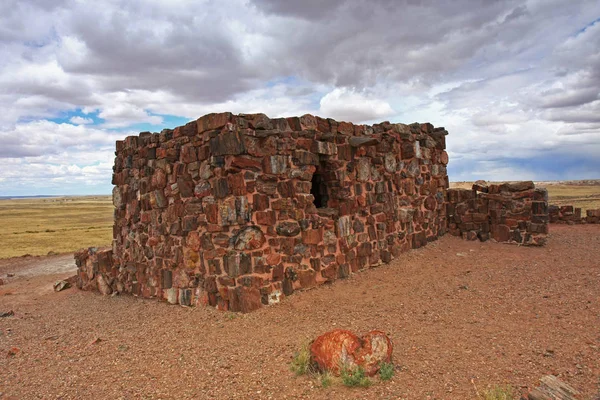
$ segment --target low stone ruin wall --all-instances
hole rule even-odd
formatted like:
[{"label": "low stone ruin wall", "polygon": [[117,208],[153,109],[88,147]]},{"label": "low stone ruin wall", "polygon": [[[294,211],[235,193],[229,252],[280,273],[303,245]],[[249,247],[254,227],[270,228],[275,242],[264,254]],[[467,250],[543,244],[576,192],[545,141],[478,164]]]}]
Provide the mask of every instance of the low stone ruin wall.
[{"label": "low stone ruin wall", "polygon": [[582,217],[582,209],[569,205],[561,206],[551,205],[549,208],[549,219],[550,223],[565,224],[600,224],[600,209],[592,209],[586,210],[586,215]]},{"label": "low stone ruin wall", "polygon": [[588,209],[590,210],[586,210],[586,220],[585,218],[586,223],[591,224],[600,224],[600,209],[594,209],[596,210]]},{"label": "low stone ruin wall", "polygon": [[465,189],[447,189],[447,213],[449,233],[470,240],[479,240],[484,241],[492,239],[498,242],[538,246],[544,244],[548,229],[548,197],[546,189],[536,189],[534,183],[530,181],[522,182],[487,185],[480,182],[476,183],[471,190]]},{"label": "low stone ruin wall", "polygon": [[81,288],[159,298],[184,305],[207,304],[220,309],[245,312],[275,302],[297,290],[346,277],[356,271],[390,261],[404,251],[422,246],[444,234],[447,227],[445,202],[448,179],[446,171],[445,130],[428,124],[393,124],[359,125],[311,116],[271,119],[263,114],[242,115],[208,114],[181,127],[156,134],[145,132],[118,142],[113,176],[115,215],[112,250],[83,250],[76,255]]},{"label": "low stone ruin wall", "polygon": [[94,289],[105,295],[111,294],[114,292],[124,292],[124,287],[123,283],[116,280],[118,270],[114,268],[112,256],[112,250],[109,248],[89,248],[82,249],[75,253],[75,260],[78,271],[76,284],[79,289]]}]

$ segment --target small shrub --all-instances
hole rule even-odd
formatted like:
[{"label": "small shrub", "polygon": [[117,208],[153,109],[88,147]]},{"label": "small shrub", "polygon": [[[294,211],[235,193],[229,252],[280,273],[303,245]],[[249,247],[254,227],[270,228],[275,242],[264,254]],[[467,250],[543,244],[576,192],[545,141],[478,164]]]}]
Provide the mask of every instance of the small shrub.
[{"label": "small shrub", "polygon": [[379,371],[379,375],[381,380],[384,381],[390,380],[393,376],[395,371],[395,366],[391,363],[381,363]]},{"label": "small shrub", "polygon": [[295,353],[291,363],[290,369],[298,376],[303,375],[314,372],[311,362],[311,356],[309,347],[308,343],[306,343]]},{"label": "small shrub", "polygon": [[333,383],[333,379],[330,373],[329,372],[325,372],[321,374],[319,378],[320,379],[320,383],[323,388],[328,388]]},{"label": "small shrub", "polygon": [[236,318],[237,317],[235,313],[231,312],[227,312],[226,314],[225,312],[225,317],[230,321]]},{"label": "small shrub", "polygon": [[366,376],[363,368],[359,367],[351,368],[343,367],[340,372],[340,376],[343,384],[349,387],[367,387],[371,386],[372,382],[370,378]]},{"label": "small shrub", "polygon": [[483,392],[483,400],[514,400],[514,392],[513,388],[509,385],[505,386],[495,386],[489,389],[488,389]]}]

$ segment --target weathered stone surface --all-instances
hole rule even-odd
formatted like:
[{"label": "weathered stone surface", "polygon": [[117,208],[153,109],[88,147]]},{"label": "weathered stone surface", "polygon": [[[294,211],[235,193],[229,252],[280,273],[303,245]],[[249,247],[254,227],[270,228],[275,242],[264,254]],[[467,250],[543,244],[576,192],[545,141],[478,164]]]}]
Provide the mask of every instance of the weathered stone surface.
[{"label": "weathered stone surface", "polygon": [[259,227],[244,227],[238,234],[235,238],[235,250],[254,250],[262,247],[266,240],[263,233]]},{"label": "weathered stone surface", "polygon": [[[528,400],[580,400],[584,399],[583,395],[577,390],[559,379],[553,375],[546,375],[540,379],[541,383],[539,387],[531,389],[528,393],[524,395],[520,398]],[[594,398],[598,400],[598,397]]]},{"label": "weathered stone surface", "polygon": [[104,295],[109,295],[113,292],[110,286],[102,274],[98,274],[96,277],[99,292]]},{"label": "weathered stone surface", "polygon": [[[72,285],[71,280],[59,280],[54,283],[53,286],[54,291],[57,292],[62,291],[71,287]],[[1,286],[1,282],[0,284]]]},{"label": "weathered stone surface", "polygon": [[315,152],[319,154],[329,155],[333,155],[337,154],[337,147],[334,143],[318,141],[315,141]]},{"label": "weathered stone surface", "polygon": [[485,181],[481,180],[479,180],[475,182],[472,187],[472,190],[482,192],[487,193],[489,189],[488,190],[488,185]]},{"label": "weathered stone surface", "polygon": [[362,336],[361,341],[362,346],[355,351],[355,362],[360,366],[362,366],[368,376],[373,376],[378,372],[382,363],[390,363],[392,358],[393,345],[389,337],[384,332],[378,331],[372,331]]},{"label": "weathered stone surface", "polygon": [[336,225],[337,229],[337,236],[340,237],[345,237],[350,235],[351,233],[351,219],[349,216],[345,216],[339,218]]},{"label": "weathered stone surface", "polygon": [[122,209],[125,207],[125,203],[123,201],[122,195],[119,187],[115,186],[112,191],[113,199],[113,203],[114,207],[118,209]]},{"label": "weathered stone surface", "polygon": [[365,182],[370,180],[371,176],[371,162],[369,158],[362,158],[358,160],[357,169],[357,177],[358,181]]},{"label": "weathered stone surface", "polygon": [[201,181],[195,186],[194,191],[194,195],[199,198],[204,198],[202,197],[210,196],[212,193],[212,188],[209,182],[207,181]]},{"label": "weathered stone surface", "polygon": [[197,132],[200,133],[210,130],[220,129],[228,124],[232,117],[232,114],[228,112],[223,113],[214,113],[208,114],[199,118],[196,122],[197,128]]},{"label": "weathered stone surface", "polygon": [[344,330],[333,330],[320,336],[313,341],[310,347],[312,361],[323,371],[328,371],[338,376],[341,368],[353,369],[357,367],[362,367],[368,376],[372,376],[377,373],[382,363],[390,363],[393,350],[393,346],[391,341],[386,334],[380,331],[372,331],[360,338],[351,332]]},{"label": "weathered stone surface", "polygon": [[402,144],[401,158],[404,160],[409,159],[415,157],[415,147],[414,143],[410,142],[406,142]]},{"label": "weathered stone surface", "polygon": [[298,235],[300,232],[300,227],[298,223],[296,222],[283,222],[279,224],[278,224],[276,229],[278,234],[283,236],[290,237]]},{"label": "weathered stone surface", "polygon": [[240,133],[236,132],[225,132],[214,138],[210,139],[210,151],[211,155],[215,156],[230,155],[234,155],[243,154],[246,149]]},{"label": "weathered stone surface", "polygon": [[299,165],[319,165],[319,159],[318,155],[308,151],[300,150],[298,150],[294,152],[294,159],[296,164]]},{"label": "weathered stone surface", "polygon": [[288,156],[282,156],[276,155],[278,156],[271,156],[264,159],[264,169],[266,173],[271,174],[282,174],[286,172],[288,168]]},{"label": "weathered stone surface", "polygon": [[349,140],[349,144],[353,147],[370,146],[379,144],[380,140],[378,138],[372,137],[351,137]]}]

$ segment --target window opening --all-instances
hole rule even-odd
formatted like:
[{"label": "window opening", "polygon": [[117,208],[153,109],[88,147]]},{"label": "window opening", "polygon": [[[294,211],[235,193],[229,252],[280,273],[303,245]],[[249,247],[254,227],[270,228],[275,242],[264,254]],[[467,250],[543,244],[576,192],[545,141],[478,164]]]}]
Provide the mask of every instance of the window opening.
[{"label": "window opening", "polygon": [[314,203],[315,207],[320,208],[327,207],[327,201],[328,199],[326,186],[323,179],[322,175],[318,173],[314,173],[312,178],[311,185],[311,193],[314,197]]}]

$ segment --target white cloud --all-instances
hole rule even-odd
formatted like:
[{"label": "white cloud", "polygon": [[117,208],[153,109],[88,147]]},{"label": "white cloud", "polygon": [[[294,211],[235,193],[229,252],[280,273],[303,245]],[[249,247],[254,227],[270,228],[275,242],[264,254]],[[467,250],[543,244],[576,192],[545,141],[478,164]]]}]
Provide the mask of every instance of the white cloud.
[{"label": "white cloud", "polygon": [[115,141],[126,137],[126,132],[112,132],[83,125],[76,126],[66,123],[60,124],[44,120],[21,123],[11,130],[0,131],[0,141],[3,145],[0,149],[0,158],[4,167],[0,171],[0,194],[22,194],[107,193],[110,187],[110,180],[114,158]]},{"label": "white cloud", "polygon": [[359,92],[354,89],[340,88],[335,88],[324,96],[320,101],[319,114],[336,119],[354,122],[360,122],[385,118],[394,114],[394,111],[389,103],[371,95]]}]

